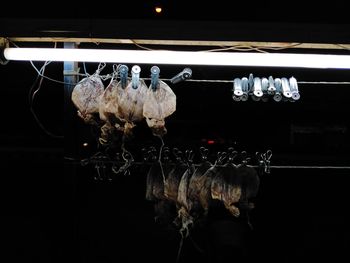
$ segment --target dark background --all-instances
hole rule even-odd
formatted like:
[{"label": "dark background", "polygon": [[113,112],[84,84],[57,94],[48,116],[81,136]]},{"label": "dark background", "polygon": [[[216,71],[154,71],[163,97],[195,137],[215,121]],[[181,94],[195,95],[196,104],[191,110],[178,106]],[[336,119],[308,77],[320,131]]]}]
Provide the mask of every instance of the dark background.
[{"label": "dark background", "polygon": [[[97,182],[93,180],[96,171],[92,165],[83,167],[71,161],[64,161],[63,156],[82,159],[96,152],[96,142],[90,128],[77,117],[70,101],[64,98],[63,85],[44,80],[34,102],[34,108],[40,120],[50,132],[65,136],[64,140],[51,138],[40,129],[29,110],[28,95],[37,75],[29,62],[11,62],[0,68],[3,119],[0,129],[0,152],[3,170],[0,190],[2,255],[9,262],[61,262],[66,259],[81,262],[134,262],[139,255],[145,260],[175,262],[179,236],[162,228],[154,223],[152,205],[144,199],[146,168],[134,166],[129,177],[114,176],[112,182]],[[266,1],[254,4],[235,3],[230,7],[223,1],[208,4],[200,2],[176,1],[161,4],[166,8],[161,17],[152,13],[153,2],[137,1],[132,3],[104,4],[58,3],[22,4],[20,9],[12,2],[8,11],[1,14],[1,36],[71,35],[116,37],[120,33],[122,37],[170,38],[174,35],[206,39],[225,39],[224,31],[234,40],[298,41],[328,43],[349,43],[349,23],[343,1],[305,6],[296,2],[286,3]],[[350,162],[349,125],[348,109],[349,85],[322,85],[300,84],[301,99],[297,102],[236,102],[232,101],[231,84],[183,82],[172,86],[177,96],[177,111],[165,121],[169,133],[163,138],[168,146],[197,151],[200,146],[208,146],[212,153],[232,146],[240,151],[245,150],[252,154],[269,149],[273,150],[272,165],[285,165],[348,166]],[[324,259],[335,261],[348,257],[349,233],[347,210],[347,186],[349,170],[311,169],[272,169],[270,174],[261,177],[261,186],[251,218],[254,228],[247,246],[249,260],[268,260],[272,262],[313,261]],[[294,77],[299,81],[349,81],[349,70],[336,70],[238,67],[192,67],[194,79],[221,79],[228,80],[253,74],[260,77]],[[135,128],[135,136],[128,146],[137,154],[142,147],[153,145],[159,148],[159,140],[153,137],[144,122]],[[195,259],[205,261],[206,256],[196,250],[191,242],[184,242],[183,263]],[[62,81],[63,63],[51,63],[44,74]],[[170,78],[184,68],[177,66],[160,66],[162,78]],[[194,238],[202,248],[210,245],[211,239],[203,232],[194,232]],[[66,30],[88,28],[76,33],[46,33],[39,30],[62,27]],[[141,77],[149,77],[150,65],[141,65]],[[178,23],[187,26],[169,29],[169,36],[164,33],[166,26]],[[86,64],[88,72],[93,73],[97,64]],[[131,27],[117,28],[119,21],[124,21]],[[206,140],[215,140],[215,145],[207,145]],[[107,65],[106,73],[111,72],[111,65]],[[141,18],[145,23],[131,22]],[[229,25],[236,25],[236,29],[229,30]],[[212,28],[221,28],[216,35]],[[336,53],[349,54],[345,49]],[[228,231],[236,231],[232,224]],[[88,141],[89,147],[81,146]]]}]

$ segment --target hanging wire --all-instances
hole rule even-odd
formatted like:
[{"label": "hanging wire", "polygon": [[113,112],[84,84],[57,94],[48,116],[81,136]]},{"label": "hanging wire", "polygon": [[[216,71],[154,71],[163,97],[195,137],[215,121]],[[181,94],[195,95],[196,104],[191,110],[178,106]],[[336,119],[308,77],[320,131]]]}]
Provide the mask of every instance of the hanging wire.
[{"label": "hanging wire", "polygon": [[278,166],[274,165],[271,165],[270,168],[275,169],[324,169],[341,170],[345,170],[350,169],[350,166],[317,166],[313,165],[307,166],[303,165],[305,166],[287,165],[282,165]]},{"label": "hanging wire", "polygon": [[[46,66],[50,64],[50,62],[46,61],[40,69],[41,70],[37,70],[38,74],[36,78],[29,91],[28,97],[29,101],[30,110],[35,120],[39,126],[45,133],[51,137],[56,138],[62,139],[65,138],[61,135],[57,135],[49,131],[43,124],[39,119],[33,107],[34,101],[36,96],[40,90],[42,86],[42,83],[44,78],[43,76],[45,72]],[[38,85],[37,89],[35,89],[37,83]],[[56,44],[55,42],[55,46],[56,48]]]},{"label": "hanging wire", "polygon": [[159,152],[158,162],[160,166],[163,182],[164,187],[166,184],[166,180],[163,167],[162,162],[162,153],[164,146],[165,145],[162,137],[160,136],[156,136],[160,139],[161,143],[160,149]]},{"label": "hanging wire", "polygon": [[[349,81],[298,81],[298,84],[310,84],[331,85],[349,85],[350,83]],[[186,82],[198,82],[217,83],[232,83],[235,81],[231,80],[223,80],[197,79],[187,79]],[[161,78],[161,80],[166,81],[171,81],[171,79],[165,78]],[[151,80],[151,78],[142,78],[145,80]]]},{"label": "hanging wire", "polygon": [[[350,166],[332,166],[312,165],[270,165],[269,167],[272,169],[320,169],[341,170],[346,170],[350,169]],[[72,162],[77,164],[81,163],[81,160],[77,158],[66,156],[65,155],[64,160]],[[135,161],[134,163],[133,161],[133,165],[143,165],[148,163],[146,162],[139,162]],[[117,161],[110,160],[106,160],[105,163],[117,163]],[[260,166],[258,165],[248,165],[249,167],[256,168],[260,168]],[[222,165],[215,163],[214,166],[219,167]],[[93,158],[89,161],[94,164],[94,162]],[[192,164],[195,166],[200,166],[200,164]],[[149,163],[150,165],[154,163]]]}]

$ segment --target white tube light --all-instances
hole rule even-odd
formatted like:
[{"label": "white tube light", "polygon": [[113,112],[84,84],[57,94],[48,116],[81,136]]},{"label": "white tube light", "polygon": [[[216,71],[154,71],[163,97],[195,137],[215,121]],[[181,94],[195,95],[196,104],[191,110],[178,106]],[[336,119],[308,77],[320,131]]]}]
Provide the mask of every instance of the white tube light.
[{"label": "white tube light", "polygon": [[225,52],[208,52],[202,51],[198,52],[182,51],[155,51],[133,50],[117,50],[95,49],[64,49],[42,48],[4,48],[4,55],[7,60],[42,61],[65,61],[88,62],[122,63],[141,64],[162,64],[185,65],[231,66],[247,66],[270,67],[286,67],[317,68],[350,69],[350,55],[327,55],[319,54],[263,53]]}]

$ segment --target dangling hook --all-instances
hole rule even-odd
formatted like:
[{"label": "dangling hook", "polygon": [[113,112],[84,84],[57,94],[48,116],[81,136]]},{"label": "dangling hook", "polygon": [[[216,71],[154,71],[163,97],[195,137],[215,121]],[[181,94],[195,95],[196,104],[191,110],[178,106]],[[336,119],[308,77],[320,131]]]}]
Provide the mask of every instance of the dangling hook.
[{"label": "dangling hook", "polygon": [[200,151],[201,159],[202,161],[206,161],[208,158],[208,156],[209,150],[204,147],[200,147]]},{"label": "dangling hook", "polygon": [[251,159],[251,158],[247,156],[247,152],[246,151],[242,151],[240,155],[241,155],[242,160],[242,164],[244,165],[248,165],[247,164]]},{"label": "dangling hook", "polygon": [[272,151],[270,150],[269,149],[266,153],[262,154],[262,156],[264,163],[265,167],[264,168],[264,172],[266,173],[270,173],[270,160],[272,156]]},{"label": "dangling hook", "polygon": [[162,151],[163,152],[162,155],[162,159],[166,162],[168,162],[170,159],[170,152],[169,147],[164,147]]},{"label": "dangling hook", "polygon": [[237,155],[237,151],[235,151],[233,147],[229,147],[228,150],[228,155],[227,153],[228,158],[228,162],[231,163],[233,163],[233,161]]},{"label": "dangling hook", "polygon": [[187,150],[185,151],[186,161],[190,164],[194,163],[193,162],[194,154],[192,150]]},{"label": "dangling hook", "polygon": [[173,154],[175,157],[176,161],[181,162],[183,161],[183,155],[182,150],[181,152],[178,148],[174,148],[173,150]]}]

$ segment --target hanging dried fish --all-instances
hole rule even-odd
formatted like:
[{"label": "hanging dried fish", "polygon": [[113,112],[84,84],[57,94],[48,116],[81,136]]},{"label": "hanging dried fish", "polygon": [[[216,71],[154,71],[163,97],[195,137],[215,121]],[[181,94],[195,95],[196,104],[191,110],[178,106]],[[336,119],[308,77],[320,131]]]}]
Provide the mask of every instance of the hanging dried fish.
[{"label": "hanging dried fish", "polygon": [[108,141],[110,137],[114,134],[116,130],[123,131],[122,122],[115,116],[115,112],[117,112],[118,105],[118,101],[117,88],[118,82],[116,78],[117,76],[117,70],[115,69],[110,82],[106,89],[104,91],[101,97],[99,107],[99,114],[100,118],[105,124],[101,128],[101,132],[100,143],[104,144]]},{"label": "hanging dried fish", "polygon": [[120,81],[115,89],[117,89],[118,99],[117,111],[115,113],[116,117],[124,122],[125,122],[124,127],[124,132],[126,135],[130,135],[133,127],[135,126],[135,122],[138,122],[144,119],[143,112],[144,103],[146,96],[147,91],[147,87],[144,81],[141,78],[136,85],[137,86],[132,86],[135,84],[130,80],[124,90]]},{"label": "hanging dried fish", "polygon": [[143,114],[146,119],[148,125],[151,129],[154,135],[159,136],[163,136],[167,131],[165,127],[165,118],[171,115],[176,109],[176,96],[172,90],[167,84],[162,81],[158,79],[159,73],[159,67],[152,67],[151,71],[152,75],[152,80],[151,87],[147,91],[143,109]]},{"label": "hanging dried fish", "polygon": [[100,99],[104,91],[104,86],[99,74],[103,69],[106,65],[101,63],[96,71],[93,75],[92,75],[82,79],[73,89],[71,97],[74,104],[78,110],[78,115],[87,123],[93,124],[97,124],[96,119],[94,115],[99,113]]}]

